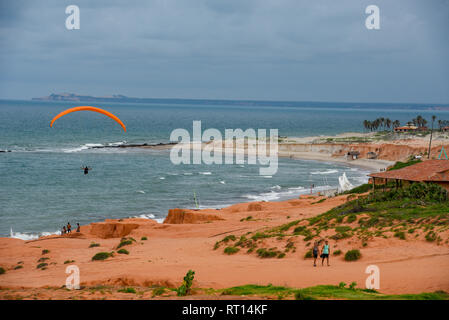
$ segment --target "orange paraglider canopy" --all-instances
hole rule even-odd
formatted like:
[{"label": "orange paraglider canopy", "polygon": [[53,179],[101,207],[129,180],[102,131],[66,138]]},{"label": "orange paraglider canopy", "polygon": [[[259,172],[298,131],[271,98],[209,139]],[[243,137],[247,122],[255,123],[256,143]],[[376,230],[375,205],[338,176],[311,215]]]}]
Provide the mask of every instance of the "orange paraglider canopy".
[{"label": "orange paraglider canopy", "polygon": [[51,124],[50,122],[50,127],[52,127],[54,122],[59,118],[70,113],[78,111],[92,111],[100,113],[107,116],[111,118],[121,125],[121,126],[126,133],[126,128],[122,121],[116,116],[113,114],[107,111],[100,108],[89,106],[78,106],[80,107],[76,107],[68,109],[60,113],[52,119]]}]

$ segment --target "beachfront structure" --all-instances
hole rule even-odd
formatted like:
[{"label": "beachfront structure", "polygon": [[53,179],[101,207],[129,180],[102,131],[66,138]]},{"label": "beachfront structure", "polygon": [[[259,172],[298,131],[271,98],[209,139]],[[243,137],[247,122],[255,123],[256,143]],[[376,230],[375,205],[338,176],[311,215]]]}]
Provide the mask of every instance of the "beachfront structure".
[{"label": "beachfront structure", "polygon": [[382,172],[372,173],[368,175],[372,178],[373,188],[374,189],[377,181],[385,184],[390,180],[394,180],[396,183],[396,187],[405,183],[409,184],[414,182],[435,183],[449,191],[449,160],[428,160],[396,170]]},{"label": "beachfront structure", "polygon": [[360,154],[360,152],[358,151],[351,151],[347,152],[346,156],[347,160],[357,160]]}]

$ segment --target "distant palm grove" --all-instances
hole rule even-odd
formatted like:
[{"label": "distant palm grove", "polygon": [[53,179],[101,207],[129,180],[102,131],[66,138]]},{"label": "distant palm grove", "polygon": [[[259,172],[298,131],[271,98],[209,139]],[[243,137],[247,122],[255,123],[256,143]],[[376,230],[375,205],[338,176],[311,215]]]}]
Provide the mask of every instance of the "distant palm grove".
[{"label": "distant palm grove", "polygon": [[[392,120],[388,118],[381,117],[374,120],[375,121],[364,120],[363,123],[365,130],[374,131],[380,131],[393,130],[401,125],[399,120]],[[419,114],[417,117],[408,122],[407,122],[406,126],[410,127],[414,126],[418,128],[427,129],[426,124],[427,126],[428,121]],[[449,120],[438,120],[439,131],[445,127],[449,126]],[[432,116],[432,130],[433,126],[435,119],[436,121],[436,116]]]}]

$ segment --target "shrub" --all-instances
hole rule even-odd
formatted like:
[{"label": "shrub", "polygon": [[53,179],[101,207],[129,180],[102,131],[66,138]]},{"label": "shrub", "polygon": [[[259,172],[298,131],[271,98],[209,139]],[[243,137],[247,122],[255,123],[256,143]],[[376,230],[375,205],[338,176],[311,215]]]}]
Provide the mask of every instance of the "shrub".
[{"label": "shrub", "polygon": [[50,251],[46,249],[45,249],[43,250],[42,251],[42,255],[44,255],[50,253]]},{"label": "shrub", "polygon": [[148,237],[145,236],[141,237],[142,242],[143,241],[148,239],[146,238]]},{"label": "shrub", "polygon": [[22,265],[18,265],[14,267],[14,270],[17,270],[23,268],[23,266]]},{"label": "shrub", "polygon": [[191,290],[191,287],[193,283],[194,277],[195,272],[193,270],[189,270],[183,280],[183,282],[180,287],[179,286],[176,290],[178,296],[185,296],[189,294]]},{"label": "shrub", "polygon": [[4,268],[2,267],[0,267],[0,274],[4,274],[6,272]]},{"label": "shrub", "polygon": [[235,235],[230,235],[226,236],[225,238],[223,238],[222,242],[226,242],[225,243],[229,241],[235,241],[236,239]]},{"label": "shrub", "polygon": [[127,245],[131,245],[133,242],[133,240],[132,239],[124,238],[122,238],[120,243],[117,247],[118,250],[120,248]]},{"label": "shrub", "polygon": [[99,260],[105,260],[113,255],[111,254],[113,253],[105,252],[100,252],[96,254],[92,257],[92,261]]},{"label": "shrub", "polygon": [[133,288],[131,287],[127,287],[129,288],[126,288],[118,290],[118,292],[128,293],[132,293],[135,294],[136,292],[137,291]]},{"label": "shrub", "polygon": [[117,253],[122,254],[127,254],[128,256],[129,252],[129,251],[125,249],[121,249],[117,251]]},{"label": "shrub", "polygon": [[436,240],[437,237],[435,232],[431,231],[429,231],[425,236],[426,241],[432,242]]},{"label": "shrub", "polygon": [[264,248],[261,248],[256,251],[257,255],[261,258],[273,258],[277,256],[277,255],[281,253],[282,252],[276,251],[276,250],[272,248],[268,249]]},{"label": "shrub", "polygon": [[349,286],[349,290],[350,289],[354,290],[357,284],[356,282],[352,282]]},{"label": "shrub", "polygon": [[38,264],[36,268],[38,269],[42,269],[48,266],[48,263],[41,263],[39,264]]},{"label": "shrub", "polygon": [[333,253],[334,256],[337,256],[342,254],[342,252],[339,248],[337,251],[336,249]]},{"label": "shrub", "polygon": [[224,253],[230,255],[237,253],[240,249],[236,247],[232,246],[229,246],[224,249]]},{"label": "shrub", "polygon": [[311,249],[307,251],[304,256],[304,259],[308,259],[313,257],[312,249]]},{"label": "shrub", "polygon": [[282,259],[280,258],[284,258],[286,254],[282,252],[283,253],[279,253],[277,258]]},{"label": "shrub", "polygon": [[49,260],[49,258],[45,257],[43,257],[37,260],[39,261],[36,262],[46,262],[44,261]]},{"label": "shrub", "polygon": [[153,290],[153,297],[158,296],[159,296],[165,293],[165,288],[163,287],[158,287],[154,289]]},{"label": "shrub", "polygon": [[338,226],[335,228],[336,232],[342,233],[352,230],[351,227],[347,226]]},{"label": "shrub", "polygon": [[100,246],[100,244],[92,242],[89,246],[89,248],[98,247]]},{"label": "shrub", "polygon": [[295,300],[314,300],[314,298],[305,294],[302,290],[298,290],[295,294]]},{"label": "shrub", "polygon": [[67,264],[75,262],[75,260],[67,260],[63,263],[66,264]]},{"label": "shrub", "polygon": [[401,231],[397,231],[394,233],[394,237],[396,237],[402,240],[405,240],[406,238],[405,233]]},{"label": "shrub", "polygon": [[354,214],[352,214],[348,216],[347,219],[347,223],[351,223],[357,220],[357,216]]},{"label": "shrub", "polygon": [[352,250],[347,251],[344,257],[345,260],[348,261],[355,261],[359,259],[360,259],[361,255],[360,251],[356,249]]},{"label": "shrub", "polygon": [[345,288],[346,284],[345,282],[340,282],[338,286],[341,290],[342,289]]}]

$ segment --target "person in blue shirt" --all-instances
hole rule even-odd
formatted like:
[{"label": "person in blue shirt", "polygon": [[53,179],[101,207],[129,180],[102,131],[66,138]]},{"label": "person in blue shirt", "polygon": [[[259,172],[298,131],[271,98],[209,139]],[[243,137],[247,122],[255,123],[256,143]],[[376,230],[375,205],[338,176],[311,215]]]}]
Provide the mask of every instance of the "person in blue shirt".
[{"label": "person in blue shirt", "polygon": [[322,252],[321,256],[322,260],[322,267],[324,263],[325,258],[327,261],[327,266],[330,266],[329,261],[330,248],[327,240],[326,240],[321,252]]}]

